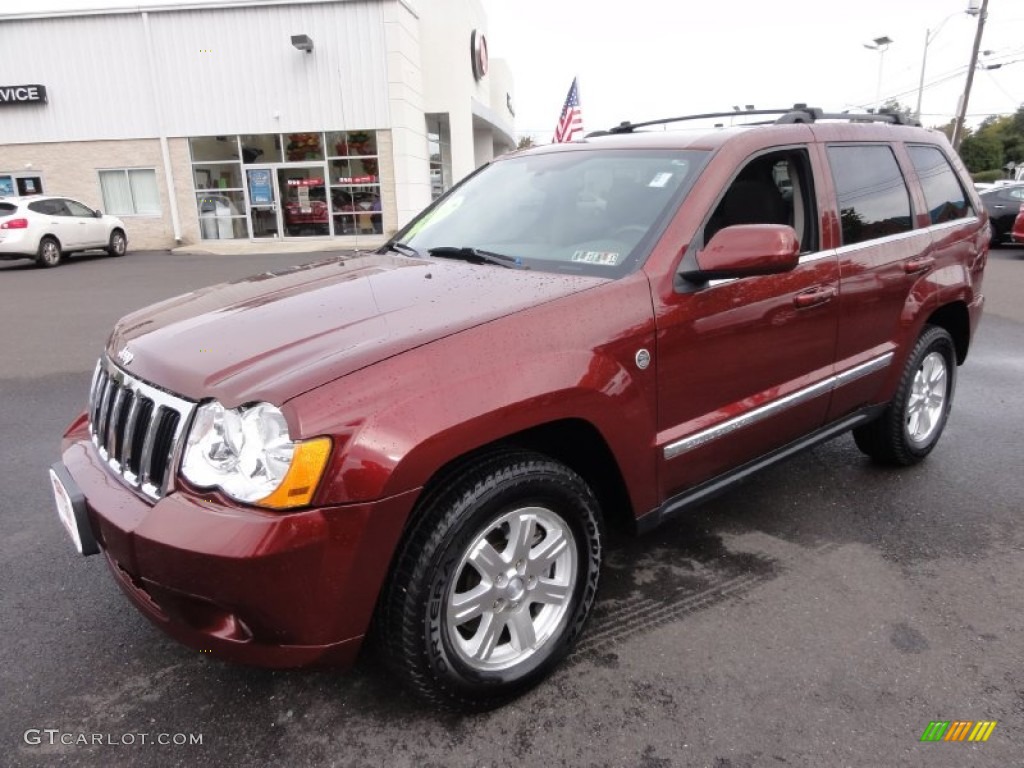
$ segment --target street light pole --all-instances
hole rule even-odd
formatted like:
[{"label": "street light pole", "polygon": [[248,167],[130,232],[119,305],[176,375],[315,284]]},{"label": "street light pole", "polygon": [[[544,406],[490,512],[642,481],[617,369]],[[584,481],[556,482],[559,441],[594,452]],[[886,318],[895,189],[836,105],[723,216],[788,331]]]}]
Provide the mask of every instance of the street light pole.
[{"label": "street light pole", "polygon": [[[916,107],[914,115],[916,120],[920,121],[925,74],[928,50],[932,38],[930,30],[926,30],[923,56],[922,61]],[[939,32],[936,29],[936,34]]]},{"label": "street light pole", "polygon": [[[917,95],[917,103],[915,113],[915,119],[920,120],[927,59],[929,46],[935,39],[946,23],[952,18],[961,12],[956,12],[945,17],[933,30],[926,30],[919,84]],[[970,0],[968,8],[963,13],[970,15],[977,15],[980,11],[978,5],[981,0]]]},{"label": "street light pole", "polygon": [[879,52],[879,63],[875,101],[876,109],[880,110],[882,106],[881,101],[881,94],[884,59],[884,54],[893,40],[886,36],[882,36],[874,39],[871,43],[863,43],[864,47]]},{"label": "street light pole", "polygon": [[975,70],[977,65],[980,46],[987,14],[987,8],[989,0],[982,0],[981,6],[978,16],[978,23],[965,85],[965,89],[961,98],[957,117],[955,122],[952,141],[953,148],[958,151],[963,138],[964,126]]}]

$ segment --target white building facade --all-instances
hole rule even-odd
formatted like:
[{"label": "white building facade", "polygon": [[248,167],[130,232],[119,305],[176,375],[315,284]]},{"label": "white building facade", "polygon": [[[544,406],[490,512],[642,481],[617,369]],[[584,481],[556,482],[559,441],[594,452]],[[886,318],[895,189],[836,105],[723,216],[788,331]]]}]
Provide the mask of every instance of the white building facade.
[{"label": "white building facade", "polygon": [[478,0],[209,0],[200,4],[165,4],[74,13],[0,15],[0,195],[42,193],[70,196],[124,219],[132,248],[151,249],[222,239],[337,238],[341,247],[367,247],[383,241],[458,179],[514,145],[512,79],[505,63],[486,58],[486,18]]}]

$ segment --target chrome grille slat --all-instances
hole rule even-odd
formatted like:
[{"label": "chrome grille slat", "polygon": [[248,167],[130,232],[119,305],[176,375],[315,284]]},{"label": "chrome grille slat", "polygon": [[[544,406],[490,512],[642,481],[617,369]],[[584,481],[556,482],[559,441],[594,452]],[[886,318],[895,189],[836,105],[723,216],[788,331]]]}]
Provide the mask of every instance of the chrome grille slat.
[{"label": "chrome grille slat", "polygon": [[134,390],[127,388],[122,389],[123,397],[117,411],[111,455],[117,460],[119,464],[123,465],[125,452],[124,448],[127,431],[127,419],[129,414],[135,407],[136,398]]},{"label": "chrome grille slat", "polygon": [[[122,466],[127,478],[127,473],[131,471],[131,462],[134,432],[140,409],[141,402],[144,398],[136,394],[132,397],[132,400],[126,420],[125,427],[121,440],[121,449],[118,459]],[[134,484],[133,480],[128,481]]]},{"label": "chrome grille slat", "polygon": [[[105,435],[107,418],[109,407],[109,396],[115,383],[108,377],[99,393],[98,417],[93,429],[97,435]],[[104,444],[100,443],[104,455],[106,452]]]},{"label": "chrome grille slat", "polygon": [[196,404],[191,401],[175,396],[134,377],[105,358],[98,364],[90,390],[89,416],[92,441],[106,464],[128,484],[153,499],[159,499],[171,489],[176,468],[172,463],[179,457],[182,440]]},{"label": "chrome grille slat", "polygon": [[108,455],[112,458],[117,458],[116,432],[120,409],[126,390],[122,387],[116,387],[108,414],[105,432],[106,438],[105,444],[108,451]]},{"label": "chrome grille slat", "polygon": [[139,475],[141,483],[145,486],[149,481],[152,474],[152,465],[153,448],[156,441],[158,426],[161,420],[163,410],[161,407],[157,407],[148,423],[144,440],[140,462],[140,471]]}]

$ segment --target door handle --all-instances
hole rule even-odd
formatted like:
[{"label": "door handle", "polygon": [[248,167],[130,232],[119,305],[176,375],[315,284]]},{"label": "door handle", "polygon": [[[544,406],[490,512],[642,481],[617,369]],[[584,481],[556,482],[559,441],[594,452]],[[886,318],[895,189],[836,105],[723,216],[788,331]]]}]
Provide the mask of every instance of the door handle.
[{"label": "door handle", "polygon": [[834,298],[836,294],[835,288],[830,286],[820,286],[802,292],[793,297],[793,303],[796,308],[806,308],[816,306],[827,302]]},{"label": "door handle", "polygon": [[1000,204],[996,204],[992,206],[992,207],[996,209],[1003,209],[1007,207],[1007,206]]},{"label": "door handle", "polygon": [[905,272],[909,275],[925,272],[931,269],[935,263],[935,258],[930,256],[924,256],[910,259],[904,263],[903,267]]}]

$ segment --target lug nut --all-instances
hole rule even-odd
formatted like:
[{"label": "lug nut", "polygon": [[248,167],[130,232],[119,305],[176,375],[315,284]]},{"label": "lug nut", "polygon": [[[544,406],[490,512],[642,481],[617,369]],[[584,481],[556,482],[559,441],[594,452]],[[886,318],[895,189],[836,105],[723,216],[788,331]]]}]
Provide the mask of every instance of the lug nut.
[{"label": "lug nut", "polygon": [[508,579],[504,574],[499,574],[496,580],[496,584],[498,587],[502,587],[506,586]]},{"label": "lug nut", "polygon": [[526,585],[527,589],[531,590],[535,588],[537,584],[537,577],[532,575],[527,578]]},{"label": "lug nut", "polygon": [[521,574],[525,572],[525,560],[521,559],[516,562],[515,566],[517,571]]},{"label": "lug nut", "polygon": [[500,612],[504,609],[505,601],[500,598],[495,600],[493,606],[493,610],[496,612]]}]

